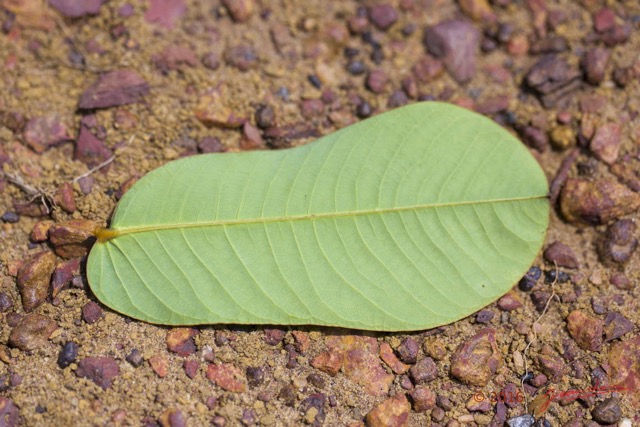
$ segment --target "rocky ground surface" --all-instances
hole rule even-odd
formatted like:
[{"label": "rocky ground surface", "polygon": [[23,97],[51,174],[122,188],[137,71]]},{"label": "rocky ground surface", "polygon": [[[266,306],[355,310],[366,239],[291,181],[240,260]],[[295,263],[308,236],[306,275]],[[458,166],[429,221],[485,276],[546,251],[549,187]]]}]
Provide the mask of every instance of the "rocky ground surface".
[{"label": "rocky ground surface", "polygon": [[[560,426],[637,425],[640,404],[639,263],[636,219],[640,201],[640,4],[635,0],[390,0],[386,1],[220,0],[203,2],[183,0],[3,0],[0,12],[0,164],[5,174],[0,179],[0,425],[228,426],[245,425],[453,426],[468,425]],[[93,299],[83,271],[90,227],[105,224],[120,197],[140,176],[173,159],[199,153],[282,148],[301,144],[375,114],[412,102],[434,99],[451,102],[485,114],[518,135],[537,158],[549,178],[553,211],[544,252],[516,287],[496,303],[455,324],[413,334],[377,334],[320,328],[204,327],[171,329],[133,321],[102,306]]]}]

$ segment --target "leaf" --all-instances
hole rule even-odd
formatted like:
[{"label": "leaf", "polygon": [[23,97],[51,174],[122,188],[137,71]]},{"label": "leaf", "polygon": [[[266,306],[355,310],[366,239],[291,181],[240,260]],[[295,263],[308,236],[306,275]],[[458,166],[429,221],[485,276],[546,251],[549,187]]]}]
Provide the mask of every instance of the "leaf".
[{"label": "leaf", "polygon": [[455,106],[438,103],[420,103],[400,108],[354,125],[303,146],[287,150],[202,155],[174,161],[148,174],[131,188],[121,200],[111,221],[112,230],[101,230],[87,262],[90,287],[101,302],[119,312],[148,322],[173,325],[222,323],[241,324],[327,325],[370,330],[400,331],[431,328],[463,318],[501,297],[525,272],[541,247],[548,220],[547,180],[537,163],[519,141],[489,119]]}]

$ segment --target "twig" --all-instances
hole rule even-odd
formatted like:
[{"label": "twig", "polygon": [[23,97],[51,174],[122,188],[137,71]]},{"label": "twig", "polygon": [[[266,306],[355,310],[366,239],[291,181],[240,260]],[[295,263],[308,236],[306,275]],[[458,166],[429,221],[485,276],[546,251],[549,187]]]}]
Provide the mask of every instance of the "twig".
[{"label": "twig", "polygon": [[83,174],[78,176],[73,179],[73,182],[76,183],[80,180],[90,175],[108,165],[114,161],[116,157],[116,154],[113,154],[110,158],[98,165],[90,169],[86,172]]},{"label": "twig", "polygon": [[10,173],[5,171],[3,173],[6,179],[25,193],[32,198],[28,201],[32,202],[37,199],[40,199],[40,201],[45,208],[48,215],[50,213],[52,208],[55,204],[54,198],[48,193],[44,190],[40,188],[37,188],[25,182],[23,178],[18,175],[14,175]]}]

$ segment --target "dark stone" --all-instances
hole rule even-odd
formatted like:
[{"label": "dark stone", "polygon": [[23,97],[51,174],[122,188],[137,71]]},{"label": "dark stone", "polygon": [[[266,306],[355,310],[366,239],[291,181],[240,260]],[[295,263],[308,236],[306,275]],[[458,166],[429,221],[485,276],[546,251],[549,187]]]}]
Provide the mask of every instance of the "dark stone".
[{"label": "dark stone", "polygon": [[616,312],[609,312],[606,316],[604,320],[604,331],[605,341],[611,341],[616,339],[632,331],[635,324],[621,314]]},{"label": "dark stone", "polygon": [[629,219],[624,219],[616,222],[608,227],[603,238],[599,239],[597,246],[599,256],[602,262],[609,264],[622,264],[628,261],[636,250],[638,246],[638,238],[635,237],[637,227],[634,221]]},{"label": "dark stone", "polygon": [[420,384],[434,380],[438,375],[438,370],[436,365],[432,358],[426,357],[416,363],[415,365],[410,368],[409,373],[414,384]]},{"label": "dark stone", "polygon": [[375,27],[376,26],[379,30],[385,31],[391,27],[398,19],[398,14],[396,9],[390,4],[381,4],[370,7],[368,10],[369,19]]},{"label": "dark stone", "polygon": [[249,386],[254,387],[258,386],[264,382],[264,377],[265,375],[263,367],[246,367],[246,376]]},{"label": "dark stone", "polygon": [[79,348],[78,344],[72,341],[69,341],[64,344],[58,356],[57,362],[59,367],[63,369],[67,367],[76,361],[78,353],[78,348]]},{"label": "dark stone", "polygon": [[570,281],[570,275],[563,271],[558,271],[554,270],[545,271],[545,283],[550,284],[554,282],[554,281],[561,284],[566,283]]},{"label": "dark stone", "polygon": [[519,282],[519,289],[526,292],[531,291],[541,276],[542,272],[540,268],[536,266],[532,266]]},{"label": "dark stone", "polygon": [[13,301],[9,295],[5,292],[0,292],[0,313],[6,312],[13,307]]},{"label": "dark stone", "polygon": [[535,419],[533,416],[526,414],[527,415],[523,415],[511,418],[506,421],[506,424],[510,427],[531,427],[535,423]]},{"label": "dark stone", "polygon": [[76,141],[74,153],[74,160],[79,160],[86,164],[89,167],[95,167],[109,159],[113,153],[105,144],[102,140],[98,139],[88,128],[81,126],[79,135]]},{"label": "dark stone", "polygon": [[419,346],[417,342],[411,338],[408,337],[403,340],[396,350],[401,361],[407,364],[414,364],[417,362],[417,358],[419,350]]},{"label": "dark stone", "polygon": [[140,366],[141,366],[144,361],[142,354],[139,350],[134,348],[131,351],[125,358],[132,366],[136,368]]},{"label": "dark stone", "polygon": [[111,387],[114,378],[119,375],[120,371],[117,362],[111,357],[87,357],[78,362],[78,367],[75,372],[78,377],[88,378],[102,388],[107,389]]},{"label": "dark stone", "polygon": [[601,424],[614,424],[618,422],[622,416],[622,413],[620,408],[618,399],[614,397],[610,397],[601,403],[593,409],[592,414],[594,420]]},{"label": "dark stone", "polygon": [[246,45],[237,45],[229,48],[225,51],[224,56],[225,62],[243,72],[256,68],[258,65],[258,56],[253,47]]},{"label": "dark stone", "polygon": [[20,217],[16,212],[8,211],[6,211],[0,218],[3,222],[8,223],[16,223],[19,221]]},{"label": "dark stone", "polygon": [[326,399],[325,395],[321,393],[317,393],[309,396],[301,403],[300,407],[301,413],[306,414],[311,408],[315,408],[316,412],[313,421],[305,420],[308,423],[315,427],[319,427],[324,424],[325,416],[325,412],[324,408]]},{"label": "dark stone", "polygon": [[197,145],[199,153],[216,153],[225,151],[225,148],[218,137],[204,137]]},{"label": "dark stone", "polygon": [[274,346],[278,344],[284,339],[285,331],[281,329],[270,328],[264,330],[264,339],[267,344]]},{"label": "dark stone", "polygon": [[263,129],[271,127],[275,125],[275,113],[273,108],[269,105],[259,105],[256,110],[255,117],[257,126]]},{"label": "dark stone", "polygon": [[555,241],[546,248],[544,252],[544,257],[549,263],[554,264],[554,263],[560,267],[564,267],[568,268],[575,269],[579,267],[579,263],[573,251],[567,246],[560,242]]},{"label": "dark stone", "polygon": [[107,73],[101,76],[94,84],[84,91],[80,98],[78,107],[81,109],[88,109],[107,108],[137,102],[140,98],[148,93],[150,88],[147,82],[133,70],[115,70]]},{"label": "dark stone", "polygon": [[103,311],[99,304],[93,301],[90,301],[82,307],[82,318],[85,322],[89,324],[93,324],[97,322],[103,315]]}]

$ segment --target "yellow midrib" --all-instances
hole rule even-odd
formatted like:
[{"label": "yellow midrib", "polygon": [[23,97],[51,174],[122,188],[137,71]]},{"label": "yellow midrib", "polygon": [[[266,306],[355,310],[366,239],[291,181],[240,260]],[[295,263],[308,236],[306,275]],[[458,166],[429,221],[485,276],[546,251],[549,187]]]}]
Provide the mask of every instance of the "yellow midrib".
[{"label": "yellow midrib", "polygon": [[145,227],[135,227],[119,229],[112,229],[100,228],[94,233],[99,242],[104,242],[123,235],[153,231],[172,229],[206,227],[268,223],[281,222],[290,222],[295,221],[370,215],[390,213],[417,210],[432,209],[461,206],[537,200],[547,198],[547,194],[542,196],[531,196],[473,201],[439,203],[378,209],[313,214],[297,215],[278,217],[243,219],[236,219],[193,223],[171,224],[164,224]]}]

